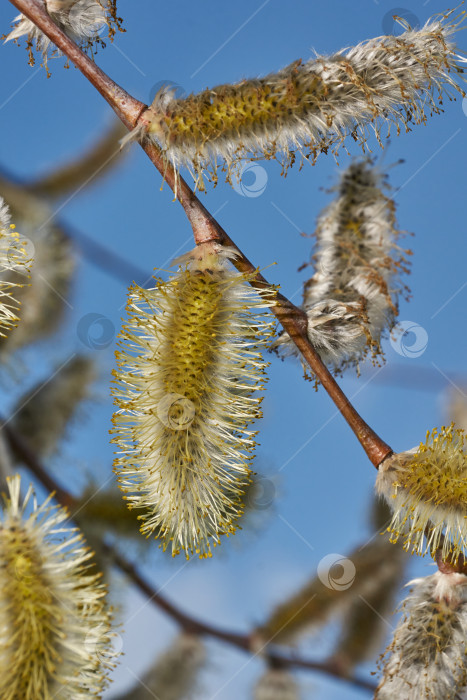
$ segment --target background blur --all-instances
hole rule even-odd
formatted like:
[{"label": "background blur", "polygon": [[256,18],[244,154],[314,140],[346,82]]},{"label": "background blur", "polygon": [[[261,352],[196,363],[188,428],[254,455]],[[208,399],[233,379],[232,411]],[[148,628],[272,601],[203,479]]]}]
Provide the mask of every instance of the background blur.
[{"label": "background blur", "polygon": [[[243,632],[262,622],[275,605],[316,575],[319,562],[329,554],[347,554],[375,535],[368,516],[375,473],[354,437],[323,390],[304,381],[298,361],[283,362],[272,356],[255,468],[265,479],[255,496],[253,525],[223,543],[210,561],[171,559],[153,543],[143,551],[131,539],[123,547],[128,558],[138,561],[149,579],[182,609],[216,625]],[[398,137],[394,134],[384,151],[370,141],[373,153],[387,165],[405,159],[390,171],[400,227],[416,235],[403,241],[414,251],[410,303],[401,300],[399,319],[408,331],[398,343],[385,342],[387,364],[381,368],[365,366],[359,379],[350,371],[341,384],[365,419],[398,452],[424,441],[426,432],[450,419],[447,410],[449,391],[462,402],[467,381],[465,308],[466,294],[465,154],[467,147],[467,105],[460,100],[444,103],[445,113]],[[155,267],[167,270],[172,259],[193,246],[190,226],[162,180],[138,145],[132,145],[107,176],[97,177],[54,201],[51,211],[73,232],[79,264],[63,323],[53,337],[16,352],[1,380],[2,414],[8,415],[22,393],[51,374],[75,353],[88,353],[97,364],[98,378],[58,454],[47,463],[58,480],[76,494],[91,476],[100,484],[111,483],[113,452],[108,433],[112,411],[109,383],[128,285],[135,279],[144,284]],[[327,54],[376,35],[401,32],[390,17],[396,12],[414,25],[449,7],[434,0],[415,1],[408,7],[396,7],[388,0],[353,2],[331,0],[327,2],[256,0],[156,3],[150,0],[118,1],[126,30],[96,56],[97,64],[134,96],[148,103],[161,83],[170,82],[189,92],[274,71],[301,57],[305,61],[315,52]],[[39,65],[28,67],[26,49],[9,44],[1,46],[0,133],[0,168],[19,180],[33,180],[87,151],[112,124],[113,114],[105,102],[73,67],[64,71],[62,58],[50,60],[51,79]],[[235,190],[223,182],[200,198],[249,258],[294,301],[300,304],[302,284],[310,270],[296,271],[310,256],[311,242],[316,216],[331,197],[323,191],[335,183],[337,165],[332,155],[320,156],[315,166],[294,167],[284,179],[276,162],[264,162],[247,170]],[[123,653],[107,698],[131,687],[177,631],[174,624],[115,573],[113,597],[122,626],[121,641]],[[263,668],[261,661],[208,639],[209,660],[201,677],[197,698],[231,700],[246,697]],[[371,694],[314,672],[299,672],[304,698],[366,698]],[[337,623],[301,640],[299,653],[313,659],[325,658],[339,633]],[[434,572],[430,559],[412,559],[404,580]],[[17,10],[5,0],[0,5],[0,28],[6,33]],[[102,261],[90,240],[121,256],[121,265],[104,253]],[[362,666],[359,674],[369,678],[375,660]],[[459,47],[467,47],[466,30],[456,34]],[[350,160],[342,148],[338,163],[344,167]],[[389,617],[386,623],[388,635],[395,621]]]}]

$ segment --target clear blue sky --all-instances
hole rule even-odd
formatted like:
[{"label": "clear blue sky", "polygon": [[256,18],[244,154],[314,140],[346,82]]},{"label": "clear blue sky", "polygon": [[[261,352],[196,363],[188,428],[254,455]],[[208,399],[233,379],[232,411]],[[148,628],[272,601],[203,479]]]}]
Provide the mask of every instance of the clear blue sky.
[{"label": "clear blue sky", "polygon": [[[345,553],[370,537],[367,508],[376,475],[353,436],[322,389],[317,392],[303,380],[298,364],[272,359],[258,451],[258,466],[276,485],[277,501],[264,529],[254,537],[245,533],[229,541],[207,562],[168,560],[156,547],[144,570],[184,609],[218,625],[243,631],[264,619],[271,607],[314,575],[319,561],[329,553]],[[445,103],[445,113],[399,137],[394,135],[385,152],[385,163],[406,161],[391,170],[400,227],[416,234],[409,243],[414,252],[410,303],[401,301],[400,319],[424,328],[429,338],[425,351],[416,357],[402,357],[387,344],[387,365],[379,373],[369,368],[359,380],[351,373],[341,382],[360,412],[396,451],[411,448],[425,437],[426,430],[445,422],[442,390],[450,383],[444,375],[464,374],[466,349],[465,306],[467,292],[465,223],[467,118],[461,99]],[[308,59],[314,50],[326,54],[390,30],[389,11],[403,11],[390,0],[312,2],[308,1],[253,0],[156,3],[152,0],[120,0],[119,7],[127,31],[97,56],[98,64],[133,95],[146,102],[160,81],[179,83],[187,92],[276,70],[298,58]],[[61,58],[51,62],[52,77],[47,80],[44,70],[28,67],[25,49],[10,44],[1,47],[2,77],[0,92],[1,162],[19,177],[32,178],[85,149],[111,121],[111,110],[75,69],[63,70]],[[266,271],[268,278],[299,303],[304,275],[296,270],[310,255],[310,241],[299,233],[313,231],[316,217],[329,198],[323,190],[335,182],[336,164],[331,156],[320,156],[315,167],[293,168],[284,180],[276,163],[265,162],[266,186],[260,197],[243,196],[222,183],[201,199],[250,259],[262,267],[277,263]],[[192,247],[190,228],[181,211],[142,151],[135,144],[125,162],[111,175],[59,205],[61,218],[149,272],[155,267],[167,268],[174,256]],[[82,349],[75,328],[85,313],[100,313],[119,328],[127,289],[83,258],[65,330],[54,344],[26,353],[26,363],[43,370],[69,353]],[[59,473],[70,488],[81,480],[75,470],[98,474],[103,481],[111,475],[112,449],[108,441],[112,405],[107,389],[115,346],[95,352],[101,369],[100,402],[75,428]],[[115,676],[121,687],[133,684],[155,652],[166,645],[176,628],[137,594],[120,594],[127,608],[122,612],[124,657]],[[198,698],[230,700],[248,697],[248,689],[261,671],[261,662],[209,641],[210,659]],[[300,674],[306,698],[363,700],[368,694],[317,675]],[[422,22],[449,6],[435,0],[415,1],[404,9]],[[4,0],[0,8],[0,26],[5,32],[17,10]],[[413,562],[411,574],[430,574],[429,558]],[[319,645],[306,643],[303,649],[317,658]],[[457,34],[459,46],[467,46],[466,30]],[[344,166],[349,160],[343,151],[338,161]],[[416,383],[420,370],[426,370],[423,381]]]}]

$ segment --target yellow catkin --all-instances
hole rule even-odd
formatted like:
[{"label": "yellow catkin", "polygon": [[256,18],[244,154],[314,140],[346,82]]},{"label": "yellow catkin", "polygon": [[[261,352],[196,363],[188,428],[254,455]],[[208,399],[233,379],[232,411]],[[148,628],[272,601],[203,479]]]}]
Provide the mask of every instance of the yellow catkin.
[{"label": "yellow catkin", "polygon": [[200,246],[184,258],[179,272],[166,282],[159,281],[154,289],[131,288],[128,306],[129,320],[122,330],[121,351],[117,353],[119,368],[116,372],[117,385],[114,393],[118,410],[114,415],[115,439],[121,449],[114,466],[130,506],[143,508],[141,532],[161,538],[164,550],[169,546],[173,553],[198,554],[202,557],[211,555],[211,542],[218,545],[220,535],[234,533],[243,510],[242,496],[250,478],[249,463],[253,456],[256,433],[247,427],[260,416],[261,390],[266,366],[258,349],[272,333],[272,322],[262,314],[267,302],[248,286],[245,276],[233,271],[228,260],[233,253],[209,242]]},{"label": "yellow catkin", "polygon": [[393,516],[389,529],[394,540],[402,539],[406,548],[423,555],[428,551],[434,556],[442,541],[442,555],[456,561],[460,554],[467,554],[467,455],[465,447],[466,439],[464,431],[451,426],[427,432],[426,442],[420,444],[418,449],[398,454],[384,461],[379,470],[376,485],[377,492],[383,496],[393,511]]}]

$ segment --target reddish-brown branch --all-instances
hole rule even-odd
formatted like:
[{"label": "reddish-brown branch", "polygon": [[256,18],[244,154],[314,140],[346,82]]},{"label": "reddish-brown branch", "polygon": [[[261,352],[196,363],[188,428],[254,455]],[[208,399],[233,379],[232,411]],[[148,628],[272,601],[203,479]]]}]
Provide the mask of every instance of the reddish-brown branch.
[{"label": "reddish-brown branch", "polygon": [[[388,444],[380,438],[360,416],[320,359],[307,337],[307,319],[303,311],[294,305],[283,295],[277,293],[275,305],[270,308],[294,342],[304,358],[355,434],[373,465],[377,467],[392,451]],[[128,129],[135,127],[146,106],[134,98],[114,82],[85,55],[53,22],[36,0],[9,0],[15,7],[37,25],[74,64],[106,100]],[[238,248],[220,225],[209,213],[182,178],[176,174],[173,168],[163,157],[160,150],[147,139],[143,139],[142,146],[146,153],[178,198],[191,224],[196,244],[211,240],[217,240],[221,243],[236,248],[240,257],[234,262],[241,272],[254,273],[253,286],[262,289],[271,289],[271,286],[242,252]]]},{"label": "reddish-brown branch", "polygon": [[[252,637],[248,634],[241,634],[221,629],[192,617],[182,611],[159,592],[142,576],[135,565],[130,562],[112,547],[102,541],[102,547],[115,566],[128,576],[132,582],[150,601],[167,614],[187,632],[195,634],[210,636],[237,647],[248,653],[253,653]],[[4,432],[9,446],[36,477],[55,497],[58,502],[69,510],[72,518],[74,510],[80,507],[80,502],[64,488],[59,485],[54,478],[44,467],[36,457],[22,436],[7,421],[0,419],[2,423],[1,428]],[[309,668],[346,681],[356,686],[373,691],[376,687],[371,682],[357,678],[349,678],[330,662],[316,662],[293,656],[289,657],[272,651],[266,646],[263,653],[267,659],[282,666],[287,667]]]}]

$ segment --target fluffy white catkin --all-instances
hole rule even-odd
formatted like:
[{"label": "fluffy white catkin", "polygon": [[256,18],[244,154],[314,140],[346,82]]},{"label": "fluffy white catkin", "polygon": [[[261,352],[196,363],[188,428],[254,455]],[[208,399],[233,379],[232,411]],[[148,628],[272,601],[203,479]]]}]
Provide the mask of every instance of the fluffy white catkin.
[{"label": "fluffy white catkin", "polygon": [[464,14],[451,20],[452,11],[429,20],[420,30],[407,27],[403,35],[374,38],[327,57],[319,55],[306,62],[298,60],[280,71],[261,78],[221,85],[178,99],[170,86],[161,89],[132,136],[137,137],[146,132],[161,146],[168,159],[178,168],[182,165],[190,167],[199,187],[204,188],[203,171],[207,170],[215,182],[219,162],[225,161],[229,178],[231,166],[246,157],[278,158],[285,168],[295,161],[297,153],[314,161],[319,153],[333,148],[335,152],[348,135],[362,144],[366,142],[368,127],[378,135],[383,123],[395,123],[399,132],[401,127],[408,129],[410,123],[424,122],[428,113],[439,113],[443,95],[451,87],[463,94],[455,79],[462,71],[452,37]]},{"label": "fluffy white catkin", "polygon": [[403,616],[395,631],[393,641],[386,651],[382,678],[375,695],[376,700],[414,700],[418,699],[447,700],[455,698],[467,682],[467,577],[463,574],[438,572],[430,576],[414,580],[409,585],[413,589],[402,605]]},{"label": "fluffy white catkin", "polygon": [[272,323],[263,312],[269,303],[247,284],[245,276],[234,271],[228,259],[235,253],[214,243],[205,243],[181,259],[181,269],[166,282],[158,280],[155,289],[130,288],[128,307],[129,320],[122,332],[121,350],[117,354],[115,399],[118,409],[114,415],[115,439],[121,449],[114,466],[130,507],[143,508],[141,533],[161,538],[164,550],[169,546],[174,555],[183,550],[187,557],[195,552],[202,557],[211,556],[211,545],[220,543],[220,535],[234,532],[243,509],[242,498],[250,477],[249,463],[255,447],[254,432],[247,427],[260,416],[261,391],[266,365],[259,350],[272,333]]},{"label": "fluffy white catkin", "polygon": [[[312,258],[315,268],[314,276],[305,283],[302,308],[306,311],[308,320],[308,337],[323,361],[337,371],[350,366],[357,366],[369,353],[374,360],[382,355],[381,339],[393,326],[396,318],[398,294],[404,290],[399,281],[399,273],[408,271],[405,251],[396,243],[400,233],[397,228],[394,202],[385,193],[386,179],[384,173],[368,159],[353,162],[340,176],[335,198],[319,217],[316,230],[316,251]],[[287,334],[282,333],[275,345],[286,354],[295,353],[295,347]]]},{"label": "fluffy white catkin", "polygon": [[[116,0],[39,0],[50,17],[58,27],[82,48],[92,54],[96,45],[105,45],[100,37],[103,29],[107,26],[108,37],[112,39],[116,30],[120,28],[121,20],[117,16]],[[42,54],[45,68],[48,72],[47,60],[51,53],[60,54],[50,40],[35,24],[21,13],[14,20],[16,24],[13,30],[5,37],[6,41],[15,40],[26,37],[30,65],[34,65],[33,47]]]}]

